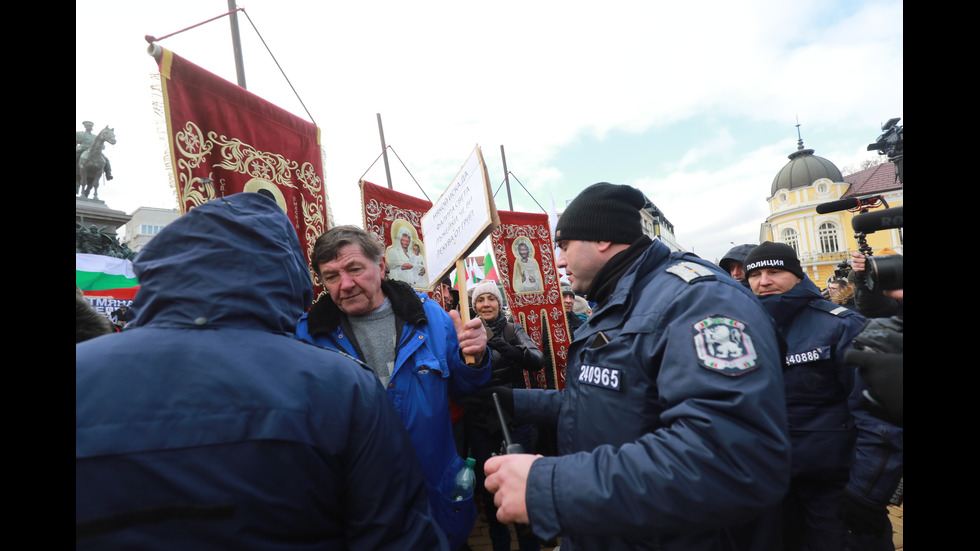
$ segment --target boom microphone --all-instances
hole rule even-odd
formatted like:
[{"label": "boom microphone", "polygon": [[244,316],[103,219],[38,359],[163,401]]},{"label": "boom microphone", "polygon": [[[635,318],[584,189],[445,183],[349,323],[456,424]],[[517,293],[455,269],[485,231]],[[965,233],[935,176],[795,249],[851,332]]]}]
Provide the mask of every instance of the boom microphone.
[{"label": "boom microphone", "polygon": [[817,205],[816,210],[817,214],[824,214],[846,210],[858,207],[861,204],[857,198],[850,198],[824,203]]},{"label": "boom microphone", "polygon": [[871,233],[880,230],[898,228],[903,228],[903,206],[891,208],[880,211],[864,213],[852,218],[852,227],[855,232]]}]

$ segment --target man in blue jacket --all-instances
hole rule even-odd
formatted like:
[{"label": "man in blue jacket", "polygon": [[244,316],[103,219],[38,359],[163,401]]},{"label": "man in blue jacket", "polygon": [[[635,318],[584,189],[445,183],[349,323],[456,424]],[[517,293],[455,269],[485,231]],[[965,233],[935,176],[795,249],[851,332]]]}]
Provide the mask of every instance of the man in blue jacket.
[{"label": "man in blue jacket", "polygon": [[[419,293],[406,283],[385,278],[386,266],[384,250],[376,239],[365,231],[353,226],[338,226],[321,235],[315,244],[311,264],[327,291],[300,319],[296,331],[297,338],[325,347],[342,351],[369,364],[381,382],[406,427],[424,471],[428,493],[434,516],[447,535],[453,551],[465,544],[475,522],[476,509],[472,496],[461,501],[450,501],[455,476],[466,464],[457,454],[450,418],[448,398],[472,393],[490,380],[491,373],[486,331],[481,320],[476,317],[463,325],[457,311],[448,312],[424,293]],[[402,468],[400,464],[391,464],[392,469]],[[471,357],[471,366],[463,360]]]},{"label": "man in blue jacket", "polygon": [[887,505],[903,474],[903,430],[876,418],[860,405],[863,386],[854,366],[845,360],[845,354],[853,348],[853,340],[862,330],[866,318],[858,313],[824,299],[819,289],[805,274],[793,248],[785,244],[766,241],[751,251],[745,259],[745,272],[751,288],[774,319],[787,347],[784,372],[789,428],[793,452],[793,466],[790,490],[784,502],[785,549],[837,551],[843,549],[876,551],[894,549]]},{"label": "man in blue jacket", "polygon": [[647,549],[668,550],[779,549],[778,507],[789,483],[790,457],[778,340],[770,319],[749,291],[714,265],[690,254],[671,253],[665,245],[642,234],[640,210],[647,200],[638,189],[601,182],[587,188],[572,201],[558,221],[555,237],[559,250],[556,266],[565,268],[574,291],[597,303],[591,318],[575,332],[569,352],[565,390],[513,390],[515,422],[558,422],[559,456],[509,455],[492,458],[486,463],[486,487],[494,493],[500,521],[530,523],[537,536],[547,539],[561,534],[561,551],[585,549],[622,550]]},{"label": "man in blue jacket", "polygon": [[312,299],[311,279],[293,226],[275,202],[256,193],[240,193],[197,206],[165,228],[138,254],[133,266],[141,285],[133,305],[136,315],[124,331],[76,344],[76,549],[113,549],[360,550],[449,549],[430,512],[421,468],[403,425],[371,372],[344,355],[293,340],[296,320]]}]

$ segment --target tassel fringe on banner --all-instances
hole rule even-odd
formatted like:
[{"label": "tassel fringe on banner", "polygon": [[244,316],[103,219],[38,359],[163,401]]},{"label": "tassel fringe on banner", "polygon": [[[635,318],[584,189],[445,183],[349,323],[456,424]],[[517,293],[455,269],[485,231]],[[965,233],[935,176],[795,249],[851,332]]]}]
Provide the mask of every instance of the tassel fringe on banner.
[{"label": "tassel fringe on banner", "polygon": [[151,105],[153,110],[155,127],[156,134],[162,146],[162,161],[167,175],[169,188],[172,190],[176,204],[180,205],[180,200],[173,168],[168,136],[163,94],[159,72],[150,73],[150,87]]}]

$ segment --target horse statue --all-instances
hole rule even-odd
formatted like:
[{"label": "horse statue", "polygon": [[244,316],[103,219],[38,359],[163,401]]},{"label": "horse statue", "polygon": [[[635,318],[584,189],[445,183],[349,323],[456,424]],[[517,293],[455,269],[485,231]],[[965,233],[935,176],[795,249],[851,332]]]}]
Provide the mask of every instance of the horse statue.
[{"label": "horse statue", "polygon": [[97,191],[101,177],[104,171],[108,180],[112,179],[111,173],[106,170],[108,162],[102,152],[105,143],[116,144],[114,129],[106,126],[96,137],[90,146],[77,157],[76,172],[76,196],[80,192],[86,198],[94,191],[93,199],[98,199]]}]

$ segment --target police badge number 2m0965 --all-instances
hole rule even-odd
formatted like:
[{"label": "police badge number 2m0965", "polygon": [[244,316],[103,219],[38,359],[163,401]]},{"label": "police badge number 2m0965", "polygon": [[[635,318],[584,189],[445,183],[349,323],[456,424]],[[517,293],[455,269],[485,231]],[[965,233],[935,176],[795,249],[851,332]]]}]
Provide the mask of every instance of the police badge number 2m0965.
[{"label": "police badge number 2m0965", "polygon": [[578,382],[598,387],[619,391],[622,387],[622,372],[618,369],[584,364],[580,366]]},{"label": "police badge number 2m0965", "polygon": [[724,316],[712,316],[696,322],[692,327],[694,346],[701,366],[728,376],[739,376],[758,368],[758,357],[744,323]]}]

